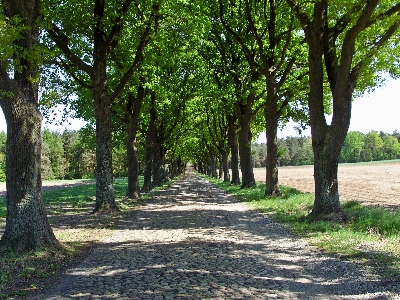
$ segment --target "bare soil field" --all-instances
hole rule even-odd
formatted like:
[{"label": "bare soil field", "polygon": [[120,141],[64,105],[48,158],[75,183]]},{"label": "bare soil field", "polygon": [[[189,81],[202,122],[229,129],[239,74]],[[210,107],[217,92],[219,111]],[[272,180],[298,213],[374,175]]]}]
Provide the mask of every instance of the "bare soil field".
[{"label": "bare soil field", "polygon": [[[395,161],[391,162],[385,162],[350,164],[340,164],[338,173],[339,185],[339,193],[341,201],[350,200],[357,200],[365,205],[374,206],[380,206],[392,209],[400,209],[400,161]],[[289,186],[304,192],[314,193],[314,189],[313,166],[298,166],[294,167],[279,167],[279,184]],[[257,181],[265,182],[266,173],[265,168],[257,168],[253,170]]]}]

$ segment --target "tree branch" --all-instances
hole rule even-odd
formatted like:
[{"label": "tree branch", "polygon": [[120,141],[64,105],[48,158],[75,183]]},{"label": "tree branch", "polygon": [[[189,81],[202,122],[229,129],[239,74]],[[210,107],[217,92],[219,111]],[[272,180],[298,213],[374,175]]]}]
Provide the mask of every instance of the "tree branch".
[{"label": "tree branch", "polygon": [[[287,51],[289,47],[291,41],[293,28],[294,20],[292,16],[291,21],[289,26],[289,30],[285,32],[287,36],[286,37],[285,44],[282,50],[281,57],[279,62],[276,67],[277,70],[279,70],[282,66],[285,61]],[[279,38],[280,40],[280,37]]]},{"label": "tree branch", "polygon": [[134,61],[129,69],[124,74],[115,90],[113,92],[111,96],[113,102],[122,92],[125,86],[130,79],[133,75],[139,66],[143,58],[142,56],[144,49],[150,40],[149,35],[150,37],[151,26],[153,21],[155,17],[158,12],[159,6],[157,5],[153,5],[153,10],[146,26],[146,28],[142,35],[138,46],[136,52]]},{"label": "tree branch", "polygon": [[368,23],[367,26],[368,27],[374,24],[379,21],[391,16],[395,14],[400,12],[400,3],[398,3],[386,11],[380,14],[375,18]]},{"label": "tree branch", "polygon": [[[248,0],[246,0],[246,17],[250,27],[251,32],[252,30],[253,36],[254,36],[258,46],[260,55],[262,58],[264,55],[264,48],[262,39],[256,27],[251,15],[251,8]],[[268,65],[264,64],[264,67],[268,69]],[[266,60],[265,63],[267,63]]]},{"label": "tree branch", "polygon": [[341,57],[339,66],[336,74],[334,74],[335,78],[334,87],[334,93],[336,93],[338,82],[337,78],[341,78],[340,83],[339,92],[346,89],[347,81],[342,79],[349,77],[351,70],[351,66],[354,53],[355,41],[360,32],[365,29],[370,19],[373,12],[377,6],[380,0],[370,0],[365,7],[354,26],[348,30],[344,38],[341,50]]},{"label": "tree branch", "polygon": [[277,92],[282,86],[288,77],[290,72],[291,71],[294,64],[296,60],[296,58],[294,57],[292,57],[286,67],[284,71],[280,77],[280,79],[276,85]]},{"label": "tree branch", "polygon": [[53,23],[52,29],[47,30],[47,31],[51,38],[56,44],[66,57],[69,60],[79,69],[86,73],[92,78],[93,76],[93,67],[85,63],[82,59],[72,52],[68,45],[68,37],[54,24]]},{"label": "tree branch", "polygon": [[291,8],[296,16],[303,26],[304,27],[309,27],[311,24],[309,18],[306,13],[303,12],[298,4],[293,0],[286,0],[288,4]]},{"label": "tree branch", "polygon": [[117,46],[119,40],[116,41],[116,43],[112,44],[113,40],[116,35],[120,34],[123,28],[123,17],[124,15],[128,10],[133,0],[125,0],[123,4],[122,3],[122,8],[118,15],[117,20],[116,18],[115,23],[110,32],[106,38],[105,45],[107,48],[111,46],[114,48]]},{"label": "tree branch", "polygon": [[219,16],[222,24],[225,29],[229,34],[233,36],[235,40],[239,43],[242,48],[243,51],[248,62],[251,67],[256,67],[254,56],[244,42],[237,33],[233,30],[229,26],[225,20],[224,17],[222,0],[218,0],[220,8],[219,12]]},{"label": "tree branch", "polygon": [[[87,89],[91,89],[92,87],[92,86],[88,84],[84,81],[79,78],[71,69],[71,65],[67,64],[63,59],[59,57],[60,61],[60,63],[55,63],[58,65],[62,66],[65,70],[74,80],[78,82],[79,85]],[[73,66],[75,66],[74,64]]]}]

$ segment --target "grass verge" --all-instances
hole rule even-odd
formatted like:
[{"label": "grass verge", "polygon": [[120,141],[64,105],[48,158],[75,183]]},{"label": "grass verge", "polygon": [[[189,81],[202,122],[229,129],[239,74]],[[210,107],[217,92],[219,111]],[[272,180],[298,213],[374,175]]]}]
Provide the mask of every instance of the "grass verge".
[{"label": "grass verge", "polygon": [[[35,295],[41,293],[55,282],[65,269],[75,264],[97,244],[112,233],[120,221],[133,215],[138,208],[148,199],[152,197],[153,192],[149,194],[145,194],[139,199],[126,199],[127,178],[115,179],[114,186],[116,201],[120,209],[119,213],[105,213],[91,214],[95,203],[95,182],[87,182],[71,185],[71,182],[43,190],[43,195],[48,215],[48,219],[53,231],[61,245],[61,250],[48,249],[44,251],[27,253],[18,256],[11,252],[6,252],[0,249],[0,299],[28,299]],[[6,204],[5,198],[0,198],[0,237],[5,227]],[[154,192],[164,189],[171,183],[169,182],[161,187],[155,188]],[[142,186],[142,177],[140,183]]]},{"label": "grass verge", "polygon": [[324,217],[314,218],[310,216],[314,199],[314,195],[310,193],[304,193],[289,187],[281,186],[282,196],[265,197],[265,184],[258,182],[256,187],[249,189],[242,189],[238,186],[233,186],[218,179],[206,177],[210,182],[232,195],[240,201],[245,202],[260,212],[272,215],[276,220],[285,224],[296,234],[308,240],[310,244],[318,247],[322,250],[341,257],[350,259],[368,268],[386,280],[400,281],[400,212],[377,207],[366,207],[355,201],[342,202],[342,213],[329,215]]}]

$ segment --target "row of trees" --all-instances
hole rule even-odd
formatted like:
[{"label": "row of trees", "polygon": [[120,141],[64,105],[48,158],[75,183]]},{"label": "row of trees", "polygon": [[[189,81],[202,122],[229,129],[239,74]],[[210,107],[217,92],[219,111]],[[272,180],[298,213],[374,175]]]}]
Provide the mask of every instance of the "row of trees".
[{"label": "row of trees", "polygon": [[382,132],[377,132],[373,131],[367,134],[363,134],[359,132],[349,132],[343,146],[340,157],[340,162],[356,162],[367,161],[388,160],[400,158],[400,134],[396,130],[393,134],[389,134]]},{"label": "row of trees", "polygon": [[[372,161],[400,159],[400,134],[397,130],[390,134],[373,131],[367,134],[351,131],[347,135],[340,154],[339,163],[351,163]],[[312,165],[314,162],[311,137],[304,137],[289,137],[278,139],[279,157],[279,162],[280,166]],[[258,168],[266,166],[266,145],[263,143],[260,144],[256,143],[252,145],[252,150],[254,167]]]},{"label": "row of trees", "polygon": [[[24,1],[2,0],[0,4],[0,36],[3,42],[0,54],[0,105],[6,117],[8,138],[6,147],[7,215],[6,229],[1,241],[3,245],[20,251],[54,245],[55,239],[45,217],[41,191],[41,118],[39,100],[45,116],[51,116],[54,104],[63,103],[77,116],[89,122],[89,128],[95,128],[95,152],[96,200],[94,211],[117,209],[113,188],[114,152],[124,144],[128,171],[128,197],[139,197],[138,175],[140,168],[137,151],[143,151],[144,191],[149,189],[180,169],[186,160],[194,162],[200,170],[215,170],[216,160],[221,160],[226,181],[230,152],[233,184],[239,184],[239,157],[242,174],[241,187],[247,188],[255,185],[251,152],[252,137],[265,130],[267,136],[266,177],[266,195],[279,194],[278,174],[279,154],[277,135],[278,125],[284,125],[290,118],[311,126],[314,159],[315,195],[313,214],[337,212],[340,208],[337,184],[337,166],[351,116],[351,100],[354,93],[361,93],[377,84],[380,72],[389,71],[394,77],[398,75],[400,4],[388,0],[308,1],[298,0],[274,1],[224,0],[202,1],[151,1],[113,0],[71,1],[28,0]],[[332,123],[328,125],[325,119],[326,112],[332,112]]]},{"label": "row of trees", "polygon": [[[87,134],[81,134],[77,131],[73,131],[65,130],[63,133],[55,132],[45,129],[42,134],[43,138],[42,142],[41,165],[41,174],[43,180],[50,180],[94,178],[95,174],[95,153],[93,144],[94,138],[92,137],[87,138]],[[6,181],[6,132],[0,132],[0,182]],[[126,156],[124,156],[124,164],[121,168],[126,176]],[[118,168],[113,171],[117,174],[120,174],[121,170]]]},{"label": "row of trees", "polygon": [[[42,133],[41,173],[43,180],[91,179],[95,177],[96,160],[95,155],[95,135],[93,131],[82,130],[78,131],[65,129],[62,133],[45,128]],[[128,165],[126,153],[124,146],[120,144],[118,140],[115,140],[113,148],[113,177],[126,177],[128,174]],[[0,132],[0,182],[6,181],[6,132]],[[139,172],[142,176],[144,171],[145,151],[145,141],[143,136],[138,136],[140,152],[138,150]],[[162,182],[168,179],[170,174],[166,177]]]},{"label": "row of trees", "polygon": [[[42,180],[95,178],[94,132],[90,135],[84,132],[65,130],[61,133],[45,129],[43,133],[42,154]],[[352,131],[347,134],[339,159],[340,163],[349,163],[396,159],[400,159],[400,133],[396,131],[391,134],[373,131],[367,134]],[[289,136],[285,138],[278,139],[279,157],[279,166],[313,165],[313,154],[311,137],[300,136],[296,137]],[[113,149],[113,174],[117,177],[127,176],[127,163],[126,154],[123,148],[116,145]],[[253,143],[251,147],[253,167],[258,168],[265,168],[267,148],[265,143]],[[6,132],[0,132],[0,182],[5,181],[6,177],[5,159],[6,155]],[[143,175],[144,165],[144,151],[139,151],[139,173]],[[140,149],[144,149],[144,141],[142,140]]]}]

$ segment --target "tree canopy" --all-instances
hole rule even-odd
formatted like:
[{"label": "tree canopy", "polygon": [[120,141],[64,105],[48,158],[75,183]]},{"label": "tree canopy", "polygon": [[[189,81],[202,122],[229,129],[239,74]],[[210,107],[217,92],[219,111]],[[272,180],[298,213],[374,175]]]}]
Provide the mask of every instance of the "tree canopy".
[{"label": "tree canopy", "polygon": [[[255,163],[251,145],[258,133],[266,131],[267,151],[259,151],[258,156],[266,155],[266,195],[279,194],[278,167],[280,161],[314,163],[316,193],[313,214],[330,213],[340,210],[337,182],[337,165],[340,160],[357,161],[399,156],[399,148],[394,137],[390,135],[347,133],[351,115],[351,102],[353,97],[382,84],[382,71],[399,77],[399,48],[400,4],[387,0],[310,1],[296,0],[278,1],[220,0],[206,1],[159,1],[106,0],[64,1],[34,0],[36,21],[23,8],[5,1],[0,2],[0,36],[3,42],[0,49],[0,104],[6,114],[8,127],[19,118],[11,114],[11,99],[22,91],[31,90],[32,118],[23,117],[24,121],[37,120],[37,127],[42,117],[37,109],[39,101],[46,117],[51,117],[53,107],[61,102],[74,115],[84,118],[88,123],[86,130],[79,133],[65,131],[60,137],[44,130],[43,143],[36,143],[33,152],[42,157],[40,174],[36,177],[71,178],[96,174],[96,201],[94,212],[104,209],[117,210],[113,189],[113,175],[129,175],[127,197],[139,197],[138,175],[143,172],[145,179],[141,191],[145,192],[183,170],[185,162],[192,161],[199,170],[215,176],[220,164],[225,181],[229,180],[229,160],[232,170],[232,184],[239,184],[239,165],[242,172],[242,189],[255,185],[253,170]],[[311,126],[312,139],[278,141],[276,131],[290,119]],[[332,123],[328,125],[324,117],[327,112],[333,112]],[[23,34],[32,29],[36,30],[31,41]],[[10,189],[16,189],[14,180],[7,174]],[[85,163],[95,156],[95,164]],[[12,157],[12,145],[6,155]],[[23,82],[26,86],[13,84]]]}]

